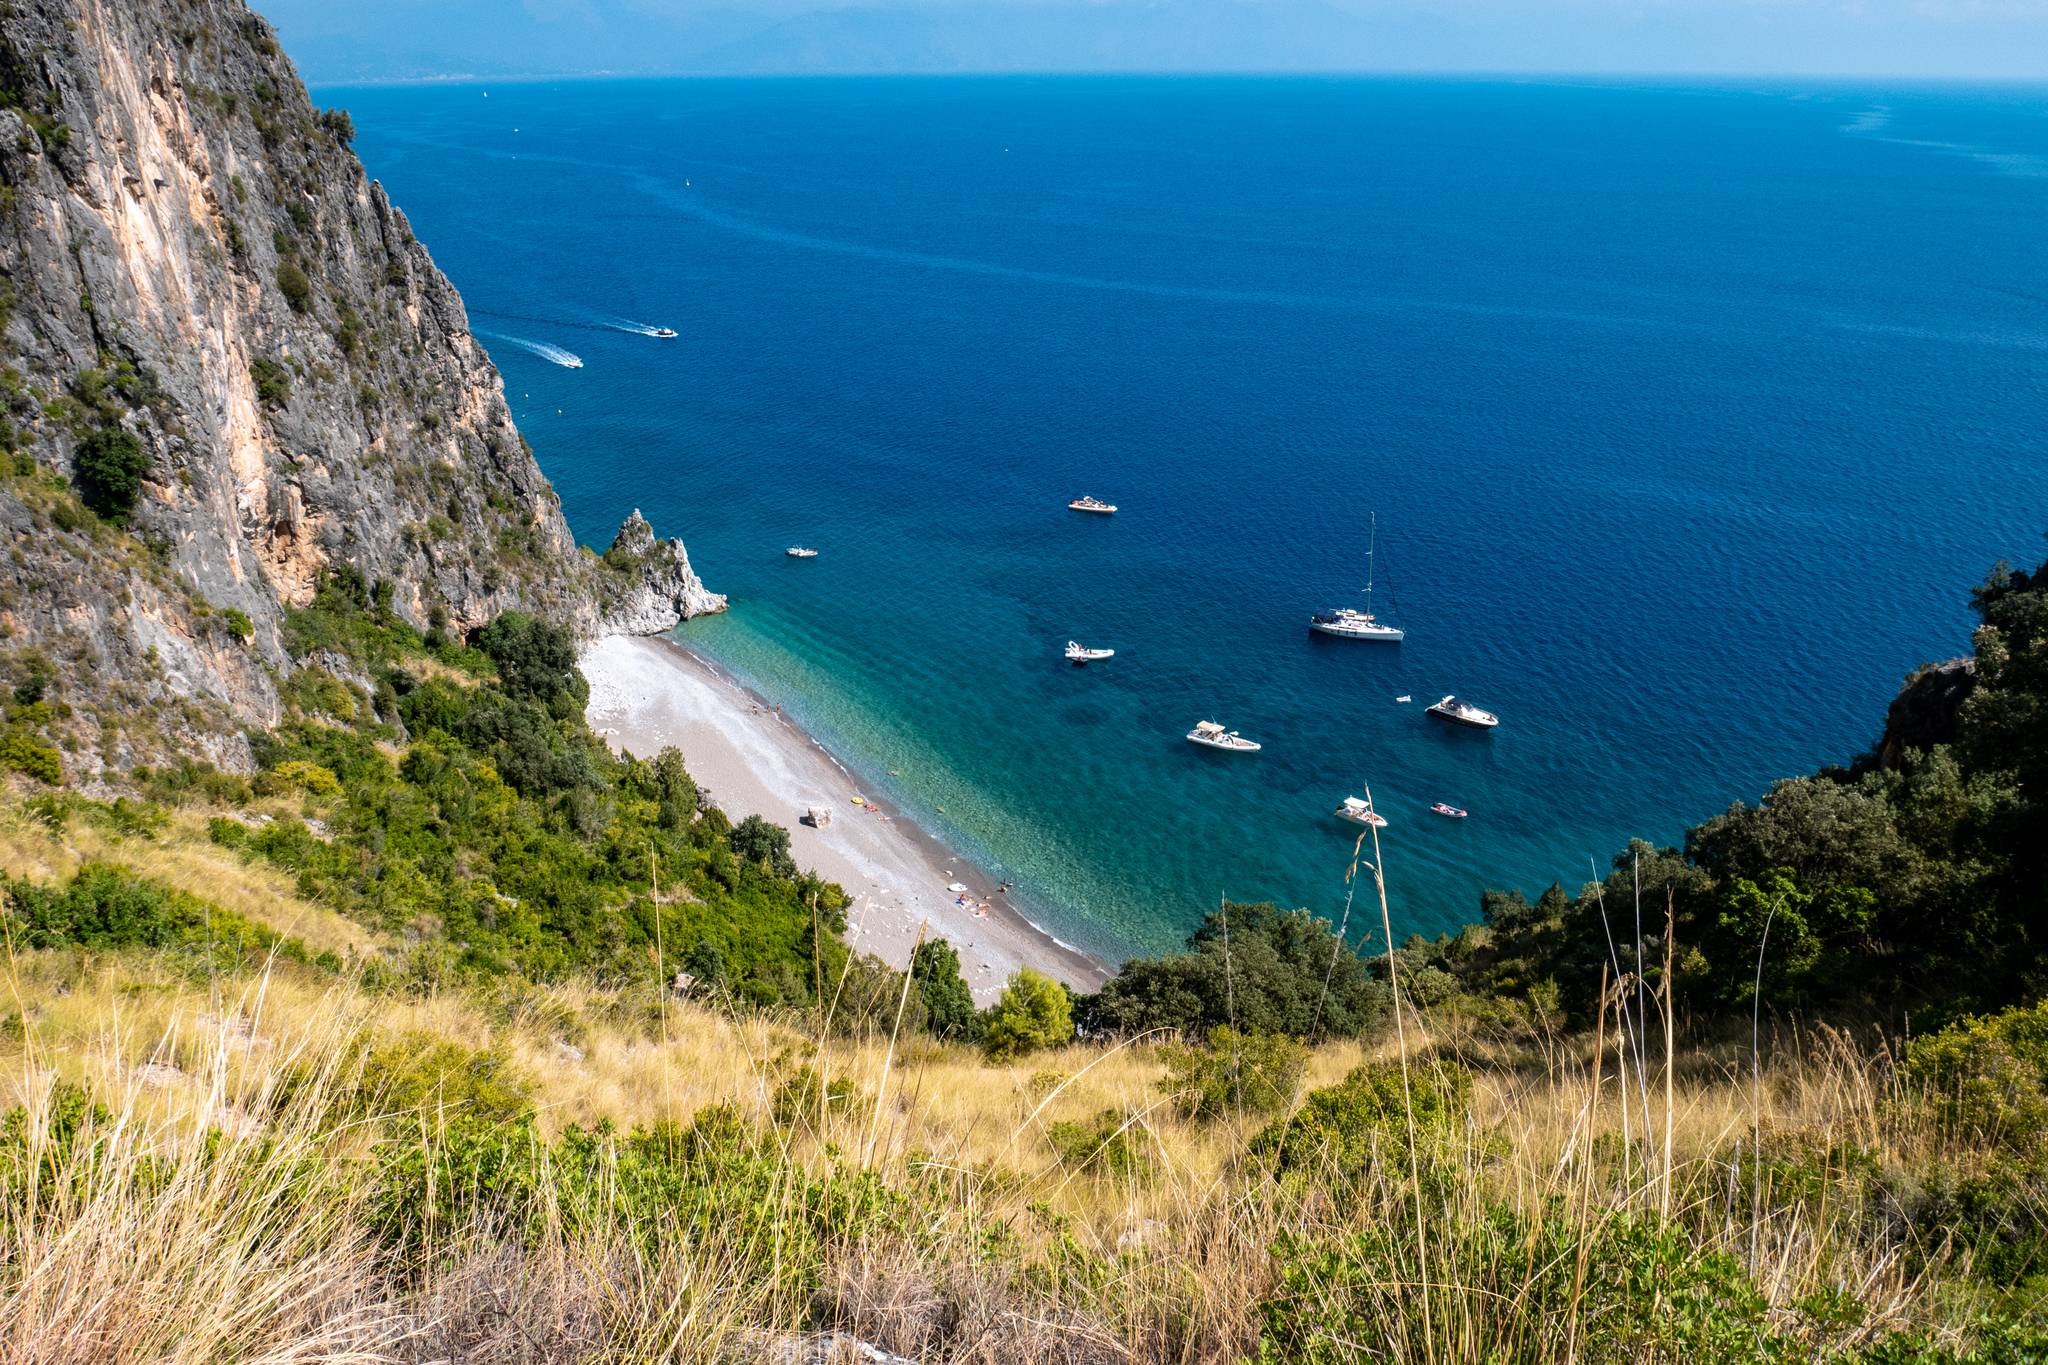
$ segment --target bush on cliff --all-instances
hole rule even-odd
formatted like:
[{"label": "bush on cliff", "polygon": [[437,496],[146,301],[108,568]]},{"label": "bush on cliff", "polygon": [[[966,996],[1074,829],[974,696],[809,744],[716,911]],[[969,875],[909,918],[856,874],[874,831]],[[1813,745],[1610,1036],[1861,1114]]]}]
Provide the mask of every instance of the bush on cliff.
[{"label": "bush on cliff", "polygon": [[121,427],[107,424],[92,431],[80,442],[74,457],[74,475],[81,501],[96,514],[116,524],[126,524],[149,467],[149,458],[137,435]]}]

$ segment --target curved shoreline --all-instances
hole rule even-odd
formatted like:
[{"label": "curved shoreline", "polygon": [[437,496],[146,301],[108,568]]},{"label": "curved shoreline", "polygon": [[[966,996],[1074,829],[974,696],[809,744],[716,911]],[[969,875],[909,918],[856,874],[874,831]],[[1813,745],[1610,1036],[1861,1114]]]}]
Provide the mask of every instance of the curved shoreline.
[{"label": "curved shoreline", "polygon": [[[670,638],[611,636],[587,646],[579,662],[591,686],[587,721],[613,748],[648,757],[670,743],[678,747],[697,782],[735,820],[754,813],[789,828],[796,861],[841,884],[854,900],[848,911],[847,943],[902,968],[920,937],[945,939],[959,952],[964,974],[979,1004],[991,1002],[1017,967],[1030,966],[1083,991],[1097,989],[1110,973],[1103,963],[1055,939],[1009,903],[988,874],[894,808],[879,811],[865,796],[874,789],[805,730],[718,667]],[[798,820],[812,806],[831,810],[832,820],[822,831]],[[955,883],[986,912],[956,904]]]}]

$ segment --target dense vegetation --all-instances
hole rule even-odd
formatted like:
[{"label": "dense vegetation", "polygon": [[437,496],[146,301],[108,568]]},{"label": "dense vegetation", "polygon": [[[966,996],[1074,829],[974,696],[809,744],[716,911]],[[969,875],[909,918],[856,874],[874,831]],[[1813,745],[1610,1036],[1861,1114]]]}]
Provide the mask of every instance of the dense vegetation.
[{"label": "dense vegetation", "polygon": [[1926,670],[1909,682],[1876,749],[1855,764],[1777,783],[1756,806],[1741,804],[1689,831],[1681,849],[1636,843],[1615,858],[1610,875],[1572,896],[1554,885],[1532,903],[1518,892],[1486,894],[1480,924],[1436,943],[1408,945],[1415,963],[1448,972],[1475,999],[1522,999],[1588,1019],[1603,974],[1661,982],[1669,949],[1680,1003],[1702,1016],[1748,1015],[1760,988],[1762,1008],[1903,1024],[2034,1001],[2048,991],[2048,942],[2040,912],[2048,886],[2048,565],[2029,574],[2000,566],[1972,597],[1981,621],[1968,665]]}]

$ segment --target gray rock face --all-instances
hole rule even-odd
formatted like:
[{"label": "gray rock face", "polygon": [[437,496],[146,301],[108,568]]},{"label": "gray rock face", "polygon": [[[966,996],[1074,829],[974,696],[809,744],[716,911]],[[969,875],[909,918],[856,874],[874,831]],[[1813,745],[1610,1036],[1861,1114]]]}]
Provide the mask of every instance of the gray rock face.
[{"label": "gray rock face", "polygon": [[[278,719],[278,681],[293,669],[283,630],[286,608],[309,603],[326,573],[349,567],[390,593],[395,611],[418,626],[466,630],[513,606],[566,621],[579,631],[661,628],[714,604],[676,541],[659,548],[638,514],[621,535],[638,548],[611,565],[576,549],[554,494],[511,420],[497,372],[471,332],[461,300],[352,153],[347,116],[315,110],[267,24],[237,0],[27,0],[0,13],[0,308],[0,664],[4,684],[32,649],[53,663],[78,763],[134,761],[150,733],[233,763],[243,728]],[[125,518],[93,516],[79,500],[108,449],[140,451],[140,484]]]},{"label": "gray rock face", "polygon": [[708,590],[693,570],[681,540],[658,541],[651,526],[635,508],[602,560],[617,582],[607,598],[600,624],[605,633],[639,635],[660,633],[691,617],[725,611],[727,598]]}]

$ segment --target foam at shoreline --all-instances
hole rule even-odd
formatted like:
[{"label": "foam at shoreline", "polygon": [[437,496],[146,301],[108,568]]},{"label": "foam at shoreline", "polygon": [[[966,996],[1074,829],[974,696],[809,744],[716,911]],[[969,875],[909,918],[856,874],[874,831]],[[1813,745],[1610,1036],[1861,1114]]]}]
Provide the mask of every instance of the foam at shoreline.
[{"label": "foam at shoreline", "polygon": [[[790,829],[795,860],[843,886],[855,899],[848,911],[848,943],[899,968],[906,965],[919,935],[945,938],[958,950],[965,976],[979,1003],[991,1001],[1018,966],[1031,966],[1087,991],[1097,988],[1106,975],[1103,965],[1056,940],[1008,904],[993,879],[892,808],[877,813],[860,778],[782,713],[679,644],[664,638],[609,637],[590,646],[579,661],[591,687],[588,723],[615,748],[648,757],[671,743],[680,749],[697,783],[735,820],[756,813]],[[798,821],[812,806],[830,809],[833,818],[822,831]],[[952,884],[966,885],[970,899],[990,907],[984,915],[957,903]]]}]

